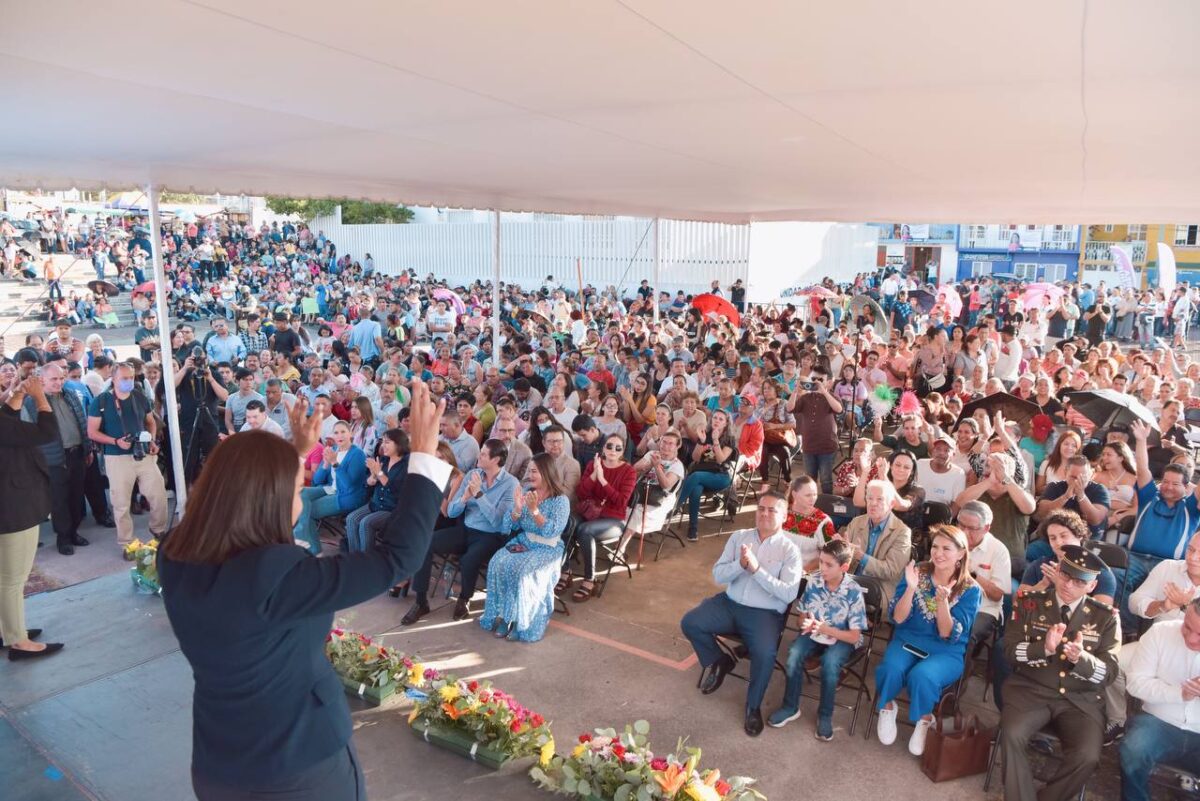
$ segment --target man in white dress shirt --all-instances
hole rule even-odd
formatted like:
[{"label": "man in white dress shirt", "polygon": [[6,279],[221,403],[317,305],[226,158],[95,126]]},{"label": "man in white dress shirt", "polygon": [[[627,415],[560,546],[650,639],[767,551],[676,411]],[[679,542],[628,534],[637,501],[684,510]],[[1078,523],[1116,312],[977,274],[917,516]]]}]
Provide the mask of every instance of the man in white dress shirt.
[{"label": "man in white dress shirt", "polygon": [[1120,746],[1120,763],[1123,801],[1150,801],[1149,777],[1155,766],[1161,763],[1177,766],[1193,774],[1200,773],[1200,598],[1189,603],[1182,619],[1156,623],[1141,639],[1127,670],[1127,691],[1144,702],[1144,711],[1134,717]]},{"label": "man in white dress shirt", "polygon": [[759,497],[756,514],[756,528],[739,530],[730,535],[723,552],[713,569],[714,581],[727,587],[725,591],[707,598],[683,616],[681,628],[695,650],[704,672],[701,684],[702,693],[709,694],[716,691],[735,664],[717,645],[716,636],[737,634],[748,649],[751,666],[744,725],[747,735],[756,736],[762,732],[764,723],[760,708],[772,674],[788,607],[796,599],[803,569],[799,547],[781,529],[787,510],[787,500],[779,493],[767,492]]}]

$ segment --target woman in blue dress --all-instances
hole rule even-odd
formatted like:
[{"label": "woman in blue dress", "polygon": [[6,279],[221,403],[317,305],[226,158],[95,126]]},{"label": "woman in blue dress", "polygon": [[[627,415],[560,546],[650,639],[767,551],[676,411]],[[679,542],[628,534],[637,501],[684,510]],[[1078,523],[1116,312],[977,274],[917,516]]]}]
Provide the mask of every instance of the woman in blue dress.
[{"label": "woman in blue dress", "polygon": [[486,605],[480,620],[481,627],[511,641],[535,642],[542,638],[554,608],[554,587],[559,577],[563,559],[562,534],[567,524],[570,508],[551,455],[540,453],[532,458],[526,477],[531,490],[524,494],[519,491],[515,494],[512,513],[513,526],[522,532],[493,556],[488,566]]},{"label": "woman in blue dress", "polygon": [[879,717],[877,731],[881,744],[890,745],[897,739],[897,706],[894,700],[902,689],[907,689],[909,700],[909,717],[915,728],[908,745],[910,753],[919,756],[923,753],[927,732],[933,721],[933,712],[944,688],[958,680],[962,674],[966,649],[981,597],[980,587],[970,575],[969,550],[966,535],[955,525],[938,525],[930,528],[930,561],[921,564],[909,563],[892,602],[893,637],[876,672]]}]

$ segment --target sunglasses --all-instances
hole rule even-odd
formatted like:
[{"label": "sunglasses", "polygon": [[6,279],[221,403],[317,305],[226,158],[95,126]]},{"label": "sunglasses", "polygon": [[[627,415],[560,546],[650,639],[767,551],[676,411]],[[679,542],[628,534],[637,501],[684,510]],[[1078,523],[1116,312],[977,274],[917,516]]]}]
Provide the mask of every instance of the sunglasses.
[{"label": "sunglasses", "polygon": [[624,446],[620,444],[608,444],[604,446],[604,450],[619,451],[624,451]]}]

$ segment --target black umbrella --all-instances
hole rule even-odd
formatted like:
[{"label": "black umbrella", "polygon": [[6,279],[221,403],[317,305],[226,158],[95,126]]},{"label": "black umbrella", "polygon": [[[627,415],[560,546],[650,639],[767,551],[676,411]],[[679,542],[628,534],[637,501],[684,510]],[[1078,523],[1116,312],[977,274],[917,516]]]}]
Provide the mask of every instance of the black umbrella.
[{"label": "black umbrella", "polygon": [[1029,401],[1021,399],[1011,394],[1000,392],[970,402],[964,405],[959,421],[972,417],[973,413],[980,409],[987,410],[991,414],[1001,410],[1006,420],[1025,426],[1030,422],[1035,415],[1042,413],[1039,406]]},{"label": "black umbrella", "polygon": [[908,293],[908,297],[913,306],[925,314],[930,313],[936,302],[936,298],[934,294],[926,290],[917,289]]},{"label": "black umbrella", "polygon": [[1078,412],[1103,429],[1118,425],[1128,425],[1137,419],[1148,424],[1152,430],[1159,431],[1158,423],[1153,413],[1144,405],[1132,396],[1105,389],[1074,392],[1067,394],[1072,409]]},{"label": "black umbrella", "polygon": [[102,280],[93,280],[88,282],[87,286],[90,291],[97,295],[117,296],[120,292],[119,288],[110,282]]}]

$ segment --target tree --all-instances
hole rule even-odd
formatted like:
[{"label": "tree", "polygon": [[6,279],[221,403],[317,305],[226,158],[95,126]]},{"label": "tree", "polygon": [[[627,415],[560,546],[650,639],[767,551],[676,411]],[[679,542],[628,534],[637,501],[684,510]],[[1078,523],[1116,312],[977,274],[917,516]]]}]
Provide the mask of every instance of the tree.
[{"label": "tree", "polygon": [[309,222],[317,217],[332,215],[336,206],[342,206],[342,223],[349,224],[406,223],[413,218],[413,210],[401,205],[344,199],[303,199],[267,196],[267,207],[275,213],[285,215],[294,214]]}]

